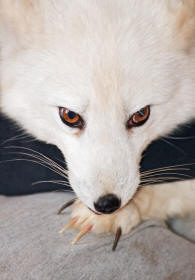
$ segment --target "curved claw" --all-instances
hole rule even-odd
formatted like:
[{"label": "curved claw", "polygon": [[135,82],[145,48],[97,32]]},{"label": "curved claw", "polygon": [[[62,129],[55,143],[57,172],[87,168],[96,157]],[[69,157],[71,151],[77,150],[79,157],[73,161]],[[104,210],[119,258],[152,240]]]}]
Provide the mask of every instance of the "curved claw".
[{"label": "curved claw", "polygon": [[72,242],[73,246],[74,245],[81,239],[81,237],[91,230],[93,226],[91,225],[86,225],[78,234],[74,239]]},{"label": "curved claw", "polygon": [[63,205],[62,206],[57,212],[57,215],[61,214],[63,210],[72,205],[77,199],[78,198],[73,198],[73,199],[67,202]]},{"label": "curved claw", "polygon": [[115,251],[116,248],[120,239],[122,232],[122,231],[121,227],[119,227],[116,232],[115,239],[113,244],[112,251]]},{"label": "curved claw", "polygon": [[75,217],[67,223],[60,231],[60,233],[64,233],[64,231],[65,231],[77,222],[78,218],[79,217]]}]

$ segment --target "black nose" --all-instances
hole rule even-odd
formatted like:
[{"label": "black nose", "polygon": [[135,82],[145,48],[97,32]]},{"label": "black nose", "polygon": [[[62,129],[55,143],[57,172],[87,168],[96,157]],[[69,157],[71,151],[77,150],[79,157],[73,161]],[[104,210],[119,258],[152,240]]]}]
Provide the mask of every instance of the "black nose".
[{"label": "black nose", "polygon": [[107,195],[100,197],[97,202],[94,203],[94,206],[96,210],[97,211],[104,214],[108,214],[112,213],[119,208],[120,208],[121,202],[121,201],[116,195],[112,194],[107,194]]}]

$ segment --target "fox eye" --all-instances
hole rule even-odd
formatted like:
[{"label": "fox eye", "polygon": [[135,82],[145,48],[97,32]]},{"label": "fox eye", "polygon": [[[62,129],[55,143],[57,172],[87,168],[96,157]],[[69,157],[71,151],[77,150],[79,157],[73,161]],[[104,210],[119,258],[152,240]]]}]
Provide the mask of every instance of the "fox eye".
[{"label": "fox eye", "polygon": [[147,106],[143,108],[142,108],[131,116],[127,123],[127,128],[129,129],[133,127],[137,127],[142,125],[148,120],[150,113],[150,107],[149,105]]},{"label": "fox eye", "polygon": [[67,109],[67,108],[60,107],[59,110],[60,117],[63,123],[64,123],[68,126],[70,127],[82,129],[84,126],[84,122],[80,115],[72,111]]}]

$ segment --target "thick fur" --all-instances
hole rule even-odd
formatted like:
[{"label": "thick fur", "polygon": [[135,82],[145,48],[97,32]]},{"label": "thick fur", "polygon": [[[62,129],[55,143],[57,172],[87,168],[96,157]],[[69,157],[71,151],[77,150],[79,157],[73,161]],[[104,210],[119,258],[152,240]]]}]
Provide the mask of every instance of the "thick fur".
[{"label": "thick fur", "polygon": [[[164,218],[167,214],[189,212],[194,206],[195,187],[194,181],[141,189],[136,194],[140,181],[139,164],[143,150],[155,139],[168,133],[179,125],[195,117],[195,0],[189,0],[95,0],[54,1],[28,0],[0,0],[1,89],[1,110],[20,124],[30,133],[39,139],[57,145],[64,154],[68,164],[70,183],[81,201],[88,207],[94,209],[93,203],[101,196],[107,193],[113,193],[120,197],[122,202],[121,211],[133,215],[127,209],[140,204],[137,221],[144,217],[155,216]],[[80,132],[64,125],[59,118],[58,106],[68,108],[80,114],[86,122],[85,129]],[[128,131],[125,126],[129,116],[148,104],[152,105],[150,117],[144,125]],[[127,226],[128,217],[124,216],[124,222]],[[134,197],[136,201],[125,206]],[[104,218],[108,220],[119,212]]]}]

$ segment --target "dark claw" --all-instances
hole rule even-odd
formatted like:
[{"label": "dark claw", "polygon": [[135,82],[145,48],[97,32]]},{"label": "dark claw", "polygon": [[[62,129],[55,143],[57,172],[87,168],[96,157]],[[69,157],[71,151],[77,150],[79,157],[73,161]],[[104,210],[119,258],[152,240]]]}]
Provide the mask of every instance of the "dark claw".
[{"label": "dark claw", "polygon": [[116,251],[115,250],[117,246],[122,233],[122,230],[120,226],[117,230],[115,237],[114,243],[113,244],[112,251]]},{"label": "dark claw", "polygon": [[75,198],[67,202],[57,211],[57,215],[61,214],[63,210],[72,205],[77,199],[78,198]]}]

